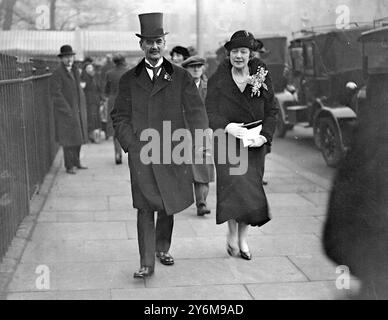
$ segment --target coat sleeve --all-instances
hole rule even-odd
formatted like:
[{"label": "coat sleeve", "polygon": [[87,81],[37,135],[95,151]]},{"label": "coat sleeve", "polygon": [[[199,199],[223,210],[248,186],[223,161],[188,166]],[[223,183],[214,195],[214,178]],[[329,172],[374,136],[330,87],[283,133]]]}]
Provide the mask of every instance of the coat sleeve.
[{"label": "coat sleeve", "polygon": [[72,109],[71,107],[65,98],[63,94],[63,82],[62,82],[60,73],[57,71],[55,71],[52,76],[50,80],[50,92],[53,100],[53,104],[56,110],[71,117],[72,115]]},{"label": "coat sleeve", "polygon": [[193,135],[195,129],[209,129],[209,123],[204,103],[203,103],[197,88],[193,80],[188,72],[184,73],[182,98],[183,106],[187,123]]},{"label": "coat sleeve", "polygon": [[266,83],[269,91],[264,92],[265,103],[264,104],[264,114],[263,125],[261,133],[267,140],[267,145],[271,145],[273,137],[274,132],[276,127],[277,115],[279,108],[277,101],[275,98],[274,91],[270,74],[268,73],[265,83]]},{"label": "coat sleeve", "polygon": [[124,151],[127,153],[130,145],[133,141],[134,137],[132,122],[132,102],[129,83],[128,77],[124,76],[120,79],[119,86],[119,91],[112,110],[110,114],[112,121],[113,126],[115,133],[115,135]]},{"label": "coat sleeve", "polygon": [[206,106],[207,113],[208,115],[210,128],[214,130],[214,131],[220,128],[224,129],[229,122],[224,116],[220,114],[219,109],[219,91],[217,87],[217,81],[218,77],[215,75],[209,79],[207,89],[207,94],[205,102]]}]

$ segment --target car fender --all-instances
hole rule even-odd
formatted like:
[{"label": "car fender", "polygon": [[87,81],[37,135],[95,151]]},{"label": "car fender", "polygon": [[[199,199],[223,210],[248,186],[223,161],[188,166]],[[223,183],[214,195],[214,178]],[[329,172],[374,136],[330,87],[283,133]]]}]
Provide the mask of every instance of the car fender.
[{"label": "car fender", "polygon": [[292,94],[287,90],[285,88],[285,90],[281,92],[275,93],[275,97],[277,100],[279,104],[279,107],[281,115],[285,123],[287,122],[286,120],[286,116],[285,112],[284,107],[285,102],[289,102],[296,103],[297,101],[297,97],[293,94]]},{"label": "car fender", "polygon": [[338,130],[341,143],[343,148],[345,149],[343,133],[343,129],[341,126],[341,120],[353,120],[357,118],[356,113],[350,108],[346,106],[339,106],[335,108],[330,107],[325,105],[321,102],[317,101],[321,107],[316,113],[314,117],[314,129],[317,129],[318,121],[322,118],[326,117],[327,118],[331,118]]}]

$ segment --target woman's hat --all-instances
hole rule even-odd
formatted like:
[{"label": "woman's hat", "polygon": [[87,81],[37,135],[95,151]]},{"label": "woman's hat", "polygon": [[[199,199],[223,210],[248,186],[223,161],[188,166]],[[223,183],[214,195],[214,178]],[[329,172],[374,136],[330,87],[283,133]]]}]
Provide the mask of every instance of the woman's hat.
[{"label": "woman's hat", "polygon": [[60,49],[60,54],[59,52],[58,57],[66,56],[71,55],[76,55],[75,51],[74,53],[72,47],[69,45],[63,45]]},{"label": "woman's hat", "polygon": [[231,38],[227,43],[225,43],[224,47],[229,51],[236,48],[245,47],[254,50],[256,45],[256,42],[254,37],[253,34],[245,30],[241,30],[234,33]]},{"label": "woman's hat", "polygon": [[186,59],[189,57],[190,57],[190,53],[189,53],[188,49],[182,46],[176,46],[171,50],[170,55],[172,57],[174,52],[178,54],[181,54],[185,60]]},{"label": "woman's hat", "polygon": [[201,65],[205,65],[205,59],[202,58],[198,56],[192,56],[186,59],[186,60],[182,62],[181,66],[184,68],[191,67],[189,66]]},{"label": "woman's hat", "polygon": [[139,17],[141,28],[141,33],[135,35],[141,38],[156,38],[164,36],[169,33],[168,32],[164,32],[163,27],[163,13],[147,13],[143,14],[140,14]]}]

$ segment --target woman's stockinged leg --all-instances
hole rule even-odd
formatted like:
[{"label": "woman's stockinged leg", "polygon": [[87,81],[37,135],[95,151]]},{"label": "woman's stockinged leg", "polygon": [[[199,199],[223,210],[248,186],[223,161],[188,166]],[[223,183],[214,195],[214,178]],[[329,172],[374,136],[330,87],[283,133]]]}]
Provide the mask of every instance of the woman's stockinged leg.
[{"label": "woman's stockinged leg", "polygon": [[238,224],[238,242],[240,250],[244,252],[249,252],[249,249],[247,241],[249,227],[250,226],[246,224],[241,222],[239,223]]},{"label": "woman's stockinged leg", "polygon": [[238,238],[238,231],[237,222],[234,220],[229,220],[228,223],[227,243],[227,250],[228,254],[232,256],[237,254],[238,250],[237,240]]}]

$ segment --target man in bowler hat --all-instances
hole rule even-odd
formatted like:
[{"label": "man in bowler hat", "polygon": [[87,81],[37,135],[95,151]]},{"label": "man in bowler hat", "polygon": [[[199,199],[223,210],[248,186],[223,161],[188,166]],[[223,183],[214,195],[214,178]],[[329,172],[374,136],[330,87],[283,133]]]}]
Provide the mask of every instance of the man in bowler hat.
[{"label": "man in bowler hat", "polygon": [[[160,154],[172,156],[171,141],[164,141],[163,129],[166,124],[170,125],[173,131],[185,128],[184,114],[192,135],[195,129],[208,129],[208,120],[205,108],[192,78],[188,72],[182,68],[172,64],[163,57],[166,46],[165,33],[163,29],[163,13],[148,13],[139,15],[141,27],[141,34],[136,34],[140,39],[140,46],[144,53],[144,57],[137,66],[125,73],[121,78],[119,84],[119,90],[111,116],[116,136],[123,150],[128,153],[132,192],[133,205],[137,210],[137,227],[140,258],[140,269],[134,273],[134,278],[143,278],[151,276],[154,272],[155,256],[165,265],[174,265],[174,260],[169,252],[170,248],[174,221],[173,215],[184,210],[193,204],[194,200],[192,184],[193,178],[190,164],[177,164],[171,156],[172,162],[146,163],[141,158],[141,149],[149,142],[139,140],[143,130],[155,130],[159,133],[160,141]],[[154,219],[155,212],[157,212],[156,227]]]},{"label": "man in bowler hat", "polygon": [[88,169],[80,164],[80,155],[81,145],[87,143],[88,139],[87,128],[87,119],[86,102],[84,94],[80,84],[80,75],[78,70],[74,64],[74,59],[75,53],[70,45],[63,45],[60,49],[59,57],[61,61],[58,67],[53,73],[50,83],[50,90],[53,101],[56,139],[59,144],[63,147],[64,163],[67,174],[76,174],[76,169]]},{"label": "man in bowler hat", "polygon": [[[211,213],[207,206],[207,198],[209,191],[209,182],[214,182],[214,166],[212,163],[211,155],[207,155],[211,158],[203,164],[196,164],[192,165],[194,181],[194,189],[198,216],[203,216]],[[196,55],[188,58],[184,61],[181,66],[189,71],[198,89],[200,95],[203,102],[205,102],[207,91],[207,78],[204,74],[205,59]]]}]

